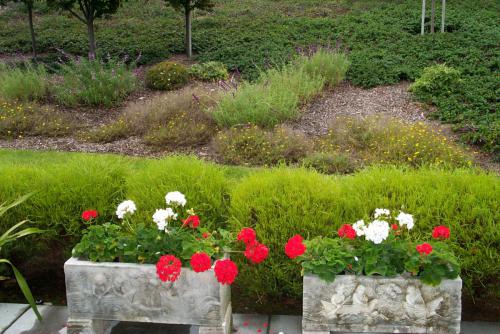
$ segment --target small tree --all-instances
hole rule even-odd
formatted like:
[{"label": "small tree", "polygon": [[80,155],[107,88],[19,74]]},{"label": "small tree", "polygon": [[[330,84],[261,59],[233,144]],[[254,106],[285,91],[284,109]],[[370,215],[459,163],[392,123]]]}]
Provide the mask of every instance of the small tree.
[{"label": "small tree", "polygon": [[36,52],[36,39],[33,22],[33,12],[34,0],[0,0],[0,5],[6,5],[7,1],[18,2],[23,2],[28,12],[28,16],[29,28],[31,37],[32,49],[33,58],[36,58],[37,53]]},{"label": "small tree", "polygon": [[94,29],[94,22],[96,18],[100,18],[106,15],[110,15],[116,13],[120,5],[125,0],[47,0],[47,3],[52,6],[64,9],[71,13],[76,18],[82,22],[87,26],[88,41],[89,47],[89,59],[95,59],[96,51],[96,45]]},{"label": "small tree", "polygon": [[197,8],[197,9],[208,10],[212,9],[214,5],[213,0],[164,0],[168,3],[175,9],[183,12],[185,16],[185,49],[187,57],[190,58],[192,57],[192,42],[191,25],[192,11]]}]

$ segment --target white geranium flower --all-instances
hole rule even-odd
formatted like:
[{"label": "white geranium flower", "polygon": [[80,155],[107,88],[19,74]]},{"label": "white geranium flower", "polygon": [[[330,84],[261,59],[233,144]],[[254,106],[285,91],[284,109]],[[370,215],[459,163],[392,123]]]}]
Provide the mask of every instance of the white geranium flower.
[{"label": "white geranium flower", "polygon": [[359,220],[352,225],[352,226],[355,231],[357,236],[362,236],[365,234],[366,226],[364,220]]},{"label": "white geranium flower", "polygon": [[389,231],[390,227],[388,222],[383,220],[373,220],[375,221],[371,222],[365,230],[365,236],[366,240],[369,240],[376,244],[379,244],[385,240],[389,235]]},{"label": "white geranium flower", "polygon": [[359,260],[357,256],[354,257],[354,258],[357,263]]},{"label": "white geranium flower", "polygon": [[377,208],[376,210],[375,208],[374,218],[377,218],[381,216],[388,216],[390,215],[390,211],[389,209]]},{"label": "white geranium flower", "polygon": [[166,226],[167,226],[169,221],[177,219],[177,214],[175,214],[171,208],[168,208],[164,209],[157,209],[153,215],[152,220],[156,223],[159,230],[165,230]]},{"label": "white geranium flower", "polygon": [[116,214],[119,219],[123,219],[125,215],[125,214],[129,213],[132,214],[136,211],[136,207],[135,203],[131,200],[126,200],[118,205],[116,212]]},{"label": "white geranium flower", "polygon": [[408,230],[411,230],[414,226],[414,220],[412,215],[410,214],[405,213],[401,211],[400,212],[396,219],[398,221],[400,226],[402,227],[405,225]]},{"label": "white geranium flower", "polygon": [[165,197],[165,198],[167,205],[176,205],[185,206],[186,202],[187,202],[184,194],[183,194],[178,191],[173,191],[175,192],[169,192]]}]

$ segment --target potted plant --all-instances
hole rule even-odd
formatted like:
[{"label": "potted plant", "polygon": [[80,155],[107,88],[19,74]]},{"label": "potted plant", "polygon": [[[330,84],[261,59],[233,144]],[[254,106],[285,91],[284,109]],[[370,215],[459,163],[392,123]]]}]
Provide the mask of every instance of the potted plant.
[{"label": "potted plant", "polygon": [[254,229],[244,228],[235,239],[231,233],[223,229],[211,231],[206,228],[192,209],[186,210],[186,198],[181,192],[169,192],[165,197],[167,208],[159,209],[153,214],[151,223],[132,223],[130,217],[136,210],[135,202],[129,200],[122,202],[115,212],[121,223],[94,224],[98,215],[96,210],[85,211],[82,217],[90,226],[73,250],[73,257],[66,262],[64,267],[66,279],[67,299],[69,316],[68,323],[69,333],[102,333],[112,320],[196,325],[200,326],[200,333],[230,333],[232,321],[230,287],[238,274],[238,266],[229,258],[228,253],[243,253],[250,262],[255,264],[264,261],[268,255],[268,248],[257,241]]},{"label": "potted plant", "polygon": [[299,235],[292,237],[285,246],[285,254],[301,263],[304,272],[303,303],[303,333],[357,332],[412,333],[460,333],[462,281],[459,277],[459,264],[446,243],[450,236],[450,229],[444,226],[435,227],[432,234],[435,242],[418,244],[414,243],[410,231],[414,226],[414,220],[412,215],[402,212],[395,215],[387,209],[376,209],[370,223],[360,220],[351,225],[345,224],[339,229],[337,238],[319,237],[306,241]]}]

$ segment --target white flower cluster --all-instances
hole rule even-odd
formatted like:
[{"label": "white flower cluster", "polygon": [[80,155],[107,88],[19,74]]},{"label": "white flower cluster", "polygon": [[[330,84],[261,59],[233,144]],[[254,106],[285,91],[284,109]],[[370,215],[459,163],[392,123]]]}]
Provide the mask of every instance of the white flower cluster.
[{"label": "white flower cluster", "polygon": [[157,209],[153,215],[152,218],[155,223],[156,223],[159,230],[164,230],[167,226],[169,221],[175,220],[177,219],[177,215],[171,208],[168,208],[164,209]]},{"label": "white flower cluster", "polygon": [[383,220],[374,220],[366,227],[365,232],[365,239],[371,241],[376,244],[380,244],[381,243],[389,236],[389,232],[390,228],[388,222]]},{"label": "white flower cluster", "polygon": [[[355,231],[357,236],[365,236],[365,239],[371,241],[376,244],[379,244],[386,240],[389,235],[390,229],[390,224],[382,218],[389,220],[393,218],[389,209],[377,208],[374,213],[375,220],[368,224],[366,224],[364,220],[359,220],[352,225],[352,227]],[[414,220],[412,215],[400,211],[399,215],[395,218],[399,223],[399,227],[405,227],[410,231],[414,226]]]},{"label": "white flower cluster", "polygon": [[396,218],[396,219],[399,223],[400,227],[406,226],[407,229],[410,230],[414,227],[414,220],[412,215],[410,214],[405,213],[401,211],[397,217]]},{"label": "white flower cluster", "polygon": [[165,197],[165,198],[167,205],[178,205],[184,207],[187,202],[184,194],[183,194],[178,191],[173,191],[175,192],[169,192]]},{"label": "white flower cluster", "polygon": [[390,210],[388,209],[377,208],[376,210],[375,208],[374,218],[379,218],[381,216],[387,216],[387,218],[390,214]]},{"label": "white flower cluster", "polygon": [[[178,215],[174,212],[172,208],[167,207],[166,209],[157,209],[154,214],[152,218],[155,223],[156,223],[159,230],[163,230],[168,233],[167,227],[169,222],[177,219]],[[178,191],[173,191],[175,192],[170,192],[166,194],[165,199],[167,205],[181,206],[184,207],[187,202],[185,195]]]},{"label": "white flower cluster", "polygon": [[126,200],[118,205],[116,212],[116,214],[119,219],[123,219],[126,214],[128,213],[132,214],[136,211],[136,207],[135,203],[131,200]]}]

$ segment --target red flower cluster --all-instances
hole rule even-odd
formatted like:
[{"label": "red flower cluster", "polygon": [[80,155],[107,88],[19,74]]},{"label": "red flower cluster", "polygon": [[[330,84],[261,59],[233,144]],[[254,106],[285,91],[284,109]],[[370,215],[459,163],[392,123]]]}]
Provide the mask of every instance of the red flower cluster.
[{"label": "red flower cluster", "polygon": [[339,228],[338,233],[339,237],[343,238],[346,237],[350,239],[355,239],[356,235],[356,233],[352,226],[348,224],[344,224]]},{"label": "red flower cluster", "polygon": [[293,259],[305,253],[306,249],[305,243],[304,245],[303,242],[303,238],[299,235],[297,234],[288,240],[287,244],[285,246],[285,252],[288,257],[292,259]]},{"label": "red flower cluster", "polygon": [[268,257],[269,251],[268,247],[256,241],[247,244],[244,252],[244,256],[254,263],[257,264],[263,261]]},{"label": "red flower cluster", "polygon": [[180,260],[176,257],[172,255],[162,255],[156,264],[157,274],[161,281],[166,282],[164,281],[169,281],[173,282],[177,280],[180,274],[182,264]]},{"label": "red flower cluster", "polygon": [[442,225],[434,228],[432,235],[433,238],[438,239],[448,239],[450,236],[450,229],[447,227]]},{"label": "red flower cluster", "polygon": [[195,215],[192,215],[187,218],[187,219],[183,221],[183,226],[185,226],[187,225],[192,228],[196,228],[200,225],[200,221],[199,216]]},{"label": "red flower cluster", "polygon": [[241,241],[248,245],[256,240],[256,233],[254,229],[245,227],[239,233],[236,240]]},{"label": "red flower cluster", "polygon": [[233,283],[235,279],[238,274],[238,269],[235,263],[229,259],[220,260],[215,263],[214,271],[217,279],[219,283],[223,284],[227,284],[229,285]]},{"label": "red flower cluster", "polygon": [[427,243],[424,243],[416,246],[416,250],[422,255],[425,254],[427,255],[431,253],[432,251],[432,247],[431,245]]},{"label": "red flower cluster", "polygon": [[88,221],[92,219],[94,219],[98,217],[98,212],[95,210],[87,210],[83,212],[81,216],[83,220]]},{"label": "red flower cluster", "polygon": [[195,272],[203,272],[210,269],[211,267],[211,260],[209,256],[205,253],[201,252],[202,253],[197,253],[193,254],[190,260],[190,264],[192,268]]},{"label": "red flower cluster", "polygon": [[210,237],[210,233],[206,232],[204,232],[203,234],[202,232],[202,236],[205,240],[206,239]]},{"label": "red flower cluster", "polygon": [[392,230],[397,231],[399,227],[397,224],[392,224],[391,226]]}]

